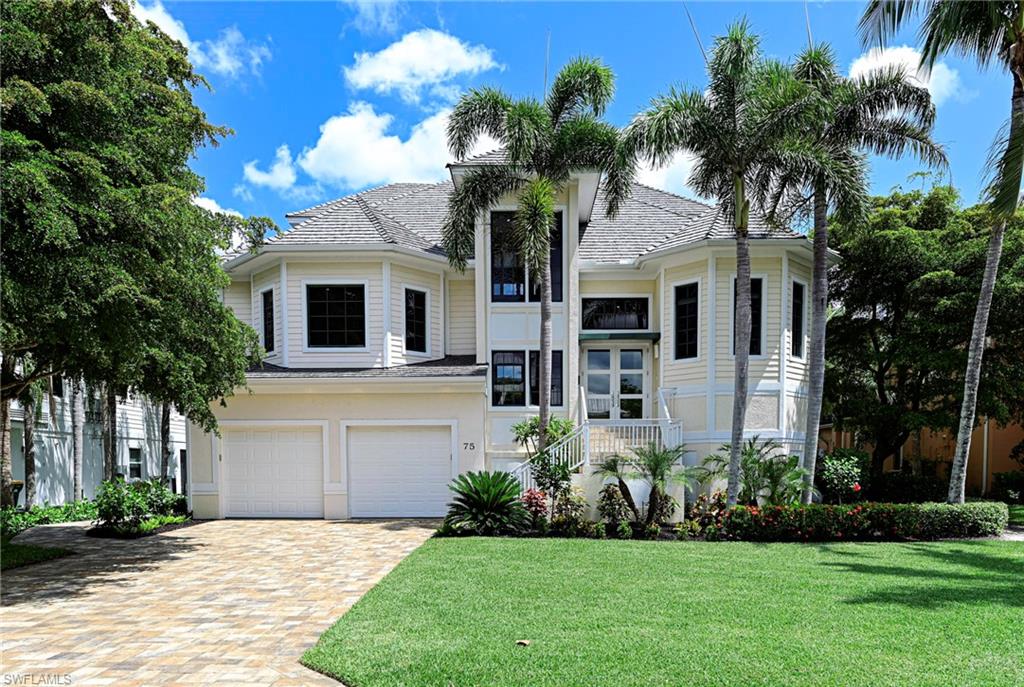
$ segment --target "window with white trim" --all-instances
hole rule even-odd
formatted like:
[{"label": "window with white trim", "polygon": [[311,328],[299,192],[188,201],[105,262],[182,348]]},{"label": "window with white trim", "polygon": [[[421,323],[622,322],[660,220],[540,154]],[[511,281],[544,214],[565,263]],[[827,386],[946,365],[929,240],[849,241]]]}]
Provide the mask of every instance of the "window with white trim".
[{"label": "window with white trim", "polygon": [[307,348],[361,348],[366,345],[365,286],[360,284],[333,284],[329,285],[306,285]]},{"label": "window with white trim", "polygon": [[697,358],[699,354],[699,285],[696,281],[675,286],[674,291],[675,315],[674,347],[675,359],[688,359]]},{"label": "window with white trim", "polygon": [[407,352],[428,353],[428,328],[427,293],[419,289],[406,288],[404,293],[405,299],[405,347]]},{"label": "window with white trim", "polygon": [[268,353],[273,353],[275,346],[274,297],[274,293],[273,289],[269,289],[262,292],[261,298],[262,302],[262,316],[263,344],[264,350]]},{"label": "window with white trim", "polygon": [[805,334],[805,317],[806,303],[805,284],[793,280],[792,287],[791,318],[791,353],[794,358],[804,358]]},{"label": "window with white trim", "polygon": [[[751,282],[751,334],[749,355],[758,356],[762,354],[762,315],[763,293],[763,279],[759,277],[752,277]],[[736,281],[734,277],[733,286],[733,327],[735,333],[736,293]],[[733,336],[732,351],[735,356],[735,336]]]},{"label": "window with white trim", "polygon": [[[552,359],[550,385],[550,406],[563,406],[563,375],[562,350],[552,350]],[[539,351],[531,350],[529,354],[529,402],[531,406],[539,406]]]},{"label": "window with white trim", "polygon": [[129,471],[128,475],[129,479],[134,480],[142,479],[143,475],[142,454],[141,448],[133,447],[129,449],[129,462],[128,467]]},{"label": "window with white trim", "polygon": [[[515,211],[492,211],[491,216],[491,302],[540,302],[539,278],[529,272],[516,241],[514,225]],[[563,259],[562,212],[554,212],[554,224],[550,233],[551,246],[549,255],[551,275],[552,302],[563,302],[563,278],[562,263]]]}]

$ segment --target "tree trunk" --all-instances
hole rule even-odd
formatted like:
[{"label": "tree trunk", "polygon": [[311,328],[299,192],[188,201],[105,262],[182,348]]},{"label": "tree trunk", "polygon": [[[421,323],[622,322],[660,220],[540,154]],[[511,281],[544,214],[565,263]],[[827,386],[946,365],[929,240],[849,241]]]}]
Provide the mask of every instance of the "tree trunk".
[{"label": "tree trunk", "polygon": [[161,442],[161,477],[162,481],[165,485],[169,484],[169,468],[171,455],[170,436],[170,422],[171,408],[170,403],[165,402],[161,404],[160,436]]},{"label": "tree trunk", "polygon": [[72,456],[73,478],[73,499],[78,502],[84,498],[83,483],[85,406],[83,385],[81,379],[74,379],[71,384],[72,396],[72,411],[71,415],[72,429]]},{"label": "tree trunk", "polygon": [[104,480],[108,481],[113,480],[116,473],[117,463],[117,399],[113,384],[107,383],[104,386],[104,398],[102,407],[103,422]]},{"label": "tree trunk", "polygon": [[[814,220],[811,334],[808,352],[809,382],[803,458],[803,466],[807,471],[802,498],[803,503],[810,504],[812,500],[814,477],[816,466],[818,438],[825,372],[825,348],[827,317],[828,285],[828,260],[827,193],[823,182],[819,181],[815,186],[814,205]],[[793,331],[792,336],[800,335]]]},{"label": "tree trunk", "polygon": [[751,273],[745,192],[743,178],[736,176],[734,201],[736,215],[735,230],[737,271],[735,288],[736,298],[734,324],[735,363],[734,368],[734,401],[733,406],[727,496],[727,507],[736,506],[740,483],[741,458],[748,391],[748,373],[751,332]]},{"label": "tree trunk", "polygon": [[37,485],[37,478],[35,455],[35,430],[37,407],[36,399],[31,390],[27,390],[20,398],[23,411],[24,468],[25,508],[30,509],[35,505]]},{"label": "tree trunk", "polygon": [[548,444],[547,430],[550,419],[552,348],[552,326],[551,322],[552,296],[550,260],[549,255],[544,258],[540,271],[540,333],[538,371],[539,416],[539,429],[538,446],[540,451],[544,451]]},{"label": "tree trunk", "polygon": [[627,484],[621,477],[617,478],[620,493],[627,506],[633,515],[634,521],[639,523],[640,519],[640,514]]},{"label": "tree trunk", "polygon": [[986,265],[975,315],[968,357],[960,419],[954,458],[950,470],[950,481],[947,499],[948,503],[963,503],[965,499],[966,478],[971,439],[975,421],[977,396],[990,309],[1002,249],[1003,237],[1006,223],[1000,220],[993,228],[987,251]]},{"label": "tree trunk", "polygon": [[[11,397],[5,393],[0,398],[0,504],[4,507],[14,507],[12,487],[13,478],[12,469],[12,454],[10,409]],[[5,354],[0,362],[0,379],[7,380],[14,376],[15,366],[14,358]]]}]

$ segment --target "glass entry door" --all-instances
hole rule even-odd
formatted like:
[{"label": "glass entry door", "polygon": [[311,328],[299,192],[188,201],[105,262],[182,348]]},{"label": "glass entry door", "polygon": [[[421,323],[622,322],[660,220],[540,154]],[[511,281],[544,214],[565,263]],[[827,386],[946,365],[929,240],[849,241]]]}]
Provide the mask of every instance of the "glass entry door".
[{"label": "glass entry door", "polygon": [[588,415],[592,419],[640,419],[648,416],[650,363],[649,347],[641,347],[635,345],[588,347],[583,349],[582,364],[583,383],[586,390]]}]

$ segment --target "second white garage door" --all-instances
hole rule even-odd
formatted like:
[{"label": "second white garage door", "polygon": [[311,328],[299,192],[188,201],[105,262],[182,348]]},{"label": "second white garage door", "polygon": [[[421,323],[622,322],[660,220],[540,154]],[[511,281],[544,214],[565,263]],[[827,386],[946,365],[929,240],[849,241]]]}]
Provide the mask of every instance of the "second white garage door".
[{"label": "second white garage door", "polygon": [[447,426],[353,426],[347,428],[347,447],[349,482],[349,504],[351,517],[435,517],[444,515],[451,493],[448,488],[452,472],[451,428]]}]

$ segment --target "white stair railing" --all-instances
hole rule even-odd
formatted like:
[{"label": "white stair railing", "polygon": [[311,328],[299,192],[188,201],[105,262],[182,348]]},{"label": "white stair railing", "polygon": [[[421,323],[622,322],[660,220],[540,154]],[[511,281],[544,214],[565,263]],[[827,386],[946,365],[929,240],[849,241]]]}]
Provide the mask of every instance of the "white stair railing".
[{"label": "white stair railing", "polygon": [[[589,453],[588,448],[590,427],[588,422],[574,428],[572,432],[547,448],[547,453],[555,464],[565,465],[570,472],[574,471],[589,461]],[[527,460],[511,469],[510,471],[519,481],[521,492],[537,487],[536,482],[533,477],[532,460]]]}]

